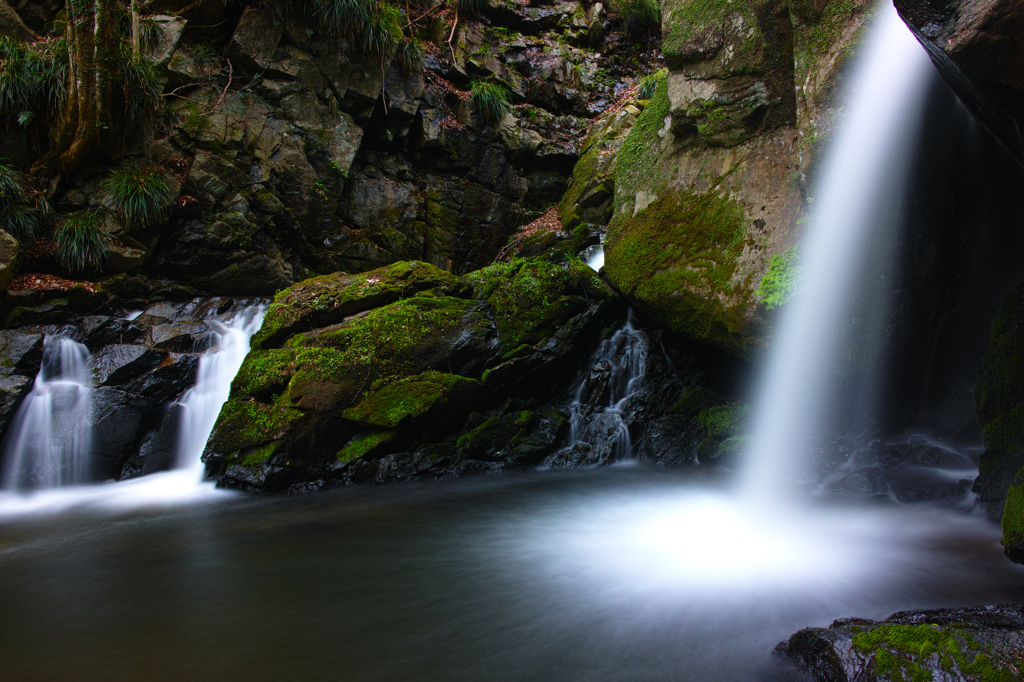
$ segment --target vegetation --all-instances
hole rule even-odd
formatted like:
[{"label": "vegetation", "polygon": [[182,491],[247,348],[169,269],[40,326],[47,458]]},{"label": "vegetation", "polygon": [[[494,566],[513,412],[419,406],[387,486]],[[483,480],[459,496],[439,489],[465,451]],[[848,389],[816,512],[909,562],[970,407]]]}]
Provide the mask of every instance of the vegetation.
[{"label": "vegetation", "polygon": [[89,273],[98,271],[106,260],[109,250],[108,237],[104,229],[102,215],[86,209],[69,214],[54,232],[54,238],[57,244],[57,258],[61,265],[70,271]]},{"label": "vegetation", "polygon": [[62,38],[29,44],[20,44],[4,35],[0,40],[0,115],[10,124],[15,122],[25,128],[35,121],[44,126],[51,119],[59,114],[65,102],[68,65],[67,43]]},{"label": "vegetation", "polygon": [[668,68],[662,68],[656,72],[644,76],[640,81],[637,96],[642,100],[648,100],[652,98],[660,84],[667,80],[668,72]]},{"label": "vegetation", "polygon": [[496,125],[506,114],[510,108],[510,99],[508,91],[502,85],[485,81],[473,81],[471,85],[471,103],[479,115],[489,124]]},{"label": "vegetation", "polygon": [[166,178],[158,169],[151,167],[130,167],[113,173],[102,185],[107,201],[119,214],[130,229],[140,229],[153,225],[164,217],[173,203],[169,185]]},{"label": "vegetation", "polygon": [[660,28],[661,13],[659,0],[613,0],[611,7],[623,20],[628,35],[647,34],[655,32]]},{"label": "vegetation", "polygon": [[783,255],[776,254],[770,259],[768,272],[764,276],[760,286],[755,293],[762,298],[768,310],[772,310],[788,302],[793,296],[798,288],[800,276],[799,261],[799,246],[792,246]]},{"label": "vegetation", "polygon": [[396,51],[395,60],[402,72],[407,75],[417,73],[422,67],[423,51],[418,40],[406,38],[400,42]]},{"label": "vegetation", "polygon": [[396,48],[402,39],[402,26],[404,22],[401,11],[393,5],[377,0],[308,0],[307,9],[315,19],[329,30],[354,40],[362,50],[380,58],[390,50]]},{"label": "vegetation", "polygon": [[487,0],[457,0],[457,8],[460,14],[467,16],[477,16],[487,5]]},{"label": "vegetation", "polygon": [[869,631],[858,633],[853,637],[853,648],[864,654],[873,656],[875,672],[883,679],[929,682],[935,678],[932,672],[918,663],[928,661],[934,656],[939,667],[950,673],[957,671],[963,674],[950,677],[983,680],[987,682],[1011,682],[1018,678],[1008,669],[996,666],[991,658],[967,631],[955,627],[943,628],[933,625],[915,625],[883,624]]},{"label": "vegetation", "polygon": [[0,164],[0,228],[22,242],[31,242],[40,236],[45,216],[45,212],[36,207],[28,205],[30,198],[20,175],[14,168],[8,165]]}]

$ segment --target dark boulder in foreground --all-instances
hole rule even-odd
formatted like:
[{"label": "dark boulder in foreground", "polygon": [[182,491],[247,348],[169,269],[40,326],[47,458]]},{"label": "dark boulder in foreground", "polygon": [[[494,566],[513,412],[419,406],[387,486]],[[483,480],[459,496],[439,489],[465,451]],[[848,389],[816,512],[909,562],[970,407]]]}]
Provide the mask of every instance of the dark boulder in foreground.
[{"label": "dark boulder in foreground", "polygon": [[1024,605],[1003,605],[898,612],[882,622],[853,618],[836,620],[829,628],[805,628],[775,648],[775,655],[786,658],[818,682],[1013,682],[1024,678]]}]

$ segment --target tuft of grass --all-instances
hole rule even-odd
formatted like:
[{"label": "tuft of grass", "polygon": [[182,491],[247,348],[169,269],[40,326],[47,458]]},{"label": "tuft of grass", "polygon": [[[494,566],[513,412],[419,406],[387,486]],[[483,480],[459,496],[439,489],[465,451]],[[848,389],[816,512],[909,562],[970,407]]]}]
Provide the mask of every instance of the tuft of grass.
[{"label": "tuft of grass", "polygon": [[356,36],[357,43],[364,52],[380,57],[397,47],[402,38],[402,14],[398,7],[382,2],[378,4]]},{"label": "tuft of grass", "polygon": [[659,0],[612,0],[611,7],[622,19],[625,25],[627,35],[652,34],[660,29],[661,13]]},{"label": "tuft of grass", "polygon": [[0,116],[18,121],[20,125],[25,126],[44,115],[58,113],[65,103],[68,64],[67,45],[63,38],[29,44],[20,44],[7,36],[0,37]]},{"label": "tuft of grass", "polygon": [[376,8],[376,0],[307,0],[307,10],[318,22],[329,30],[350,37],[355,37],[367,23]]},{"label": "tuft of grass", "polygon": [[657,90],[658,86],[667,79],[668,73],[668,68],[663,68],[655,72],[647,75],[642,78],[638,89],[638,97],[642,100],[648,100],[652,98]]},{"label": "tuft of grass", "polygon": [[0,228],[13,236],[20,242],[27,243],[35,241],[41,234],[45,216],[38,208],[28,205],[30,198],[20,174],[12,166],[0,164]]},{"label": "tuft of grass", "polygon": [[399,45],[395,55],[395,59],[402,73],[409,75],[418,72],[422,67],[423,51],[419,41],[414,39],[404,38]]},{"label": "tuft of grass", "polygon": [[143,57],[136,61],[132,61],[130,44],[122,43],[123,72],[124,76],[125,112],[129,130],[135,129],[148,115],[156,113],[161,100],[164,82],[160,67],[150,59]]},{"label": "tuft of grass", "polygon": [[471,86],[471,93],[470,100],[472,105],[478,113],[488,124],[495,125],[503,118],[510,108],[510,99],[509,94],[505,87],[499,84],[482,81],[472,81]]},{"label": "tuft of grass", "polygon": [[168,182],[165,176],[154,167],[131,167],[114,172],[101,186],[109,203],[120,215],[130,229],[140,229],[153,225],[165,216],[173,203]]},{"label": "tuft of grass", "polygon": [[87,210],[81,210],[70,214],[58,226],[54,232],[54,239],[57,244],[57,259],[62,266],[72,272],[92,273],[100,270],[105,262],[109,251],[108,237],[103,227],[103,219],[100,214]]}]

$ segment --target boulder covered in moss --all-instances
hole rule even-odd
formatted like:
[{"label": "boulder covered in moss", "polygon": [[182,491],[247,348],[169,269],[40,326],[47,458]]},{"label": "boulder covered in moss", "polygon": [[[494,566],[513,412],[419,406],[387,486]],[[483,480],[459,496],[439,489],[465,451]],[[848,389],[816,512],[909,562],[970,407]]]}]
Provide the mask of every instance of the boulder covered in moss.
[{"label": "boulder covered in moss", "polygon": [[1020,662],[1024,653],[1024,606],[1006,605],[898,612],[882,622],[856,618],[837,619],[829,628],[805,628],[775,648],[775,655],[785,658],[817,682],[879,682],[942,680],[952,682],[1012,682],[1020,679]]},{"label": "boulder covered in moss", "polygon": [[989,346],[974,390],[985,450],[979,461],[980,474],[974,487],[991,518],[1002,522],[1004,544],[1009,557],[1024,564],[1024,283],[1004,297],[993,325]]},{"label": "boulder covered in moss", "polygon": [[807,214],[808,180],[822,141],[830,137],[838,106],[833,96],[871,8],[868,2],[799,3],[794,12],[787,3],[670,0],[662,10],[663,48],[669,71],[622,144],[615,161],[615,195],[605,248],[605,268],[610,282],[638,307],[672,330],[742,357],[755,358],[765,349],[770,331],[763,285],[773,255],[785,254],[799,241],[801,220]]},{"label": "boulder covered in moss", "polygon": [[358,275],[340,273],[312,278],[280,292],[272,302],[213,431],[205,459],[221,485],[257,490],[451,473],[477,464],[489,468],[537,462],[554,445],[561,424],[557,415],[551,414],[519,423],[513,435],[526,445],[512,458],[498,456],[502,448],[484,447],[480,421],[469,417],[491,410],[486,420],[508,421],[507,414],[521,414],[514,400],[570,375],[594,334],[618,309],[618,298],[591,270],[577,260],[563,265],[540,259],[514,259],[459,277],[422,262],[403,262]]}]

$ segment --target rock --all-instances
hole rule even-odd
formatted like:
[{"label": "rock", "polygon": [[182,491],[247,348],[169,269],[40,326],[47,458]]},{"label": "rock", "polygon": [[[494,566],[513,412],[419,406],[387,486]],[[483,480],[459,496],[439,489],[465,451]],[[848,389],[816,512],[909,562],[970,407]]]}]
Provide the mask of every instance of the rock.
[{"label": "rock", "polygon": [[43,335],[22,333],[14,330],[0,330],[0,435],[19,407],[23,399],[30,391],[41,364],[43,355]]},{"label": "rock", "polygon": [[93,358],[93,369],[97,386],[117,386],[126,384],[160,365],[167,357],[165,353],[153,350],[141,345],[116,344],[103,347]]},{"label": "rock", "polygon": [[828,628],[806,628],[776,647],[774,654],[785,658],[819,682],[879,682],[891,680],[948,680],[952,682],[974,682],[980,680],[1013,680],[1019,678],[1019,662],[1024,651],[1024,606],[1007,604],[926,611],[908,611],[896,613],[882,622],[853,618],[838,619]]},{"label": "rock", "polygon": [[171,59],[178,47],[188,22],[182,18],[168,15],[150,15],[147,19],[154,22],[159,32],[158,40],[150,51],[148,56],[152,61],[161,66],[166,66]]},{"label": "rock", "polygon": [[1013,0],[946,0],[939,2],[924,0],[896,0],[895,4],[905,21],[925,48],[946,80],[978,120],[1001,140],[1003,152],[1020,166],[1024,164],[1024,153],[1020,146],[1020,130],[1024,125],[1024,45],[1019,37],[1024,33],[1024,7]]},{"label": "rock", "polygon": [[104,274],[115,275],[135,271],[143,266],[147,255],[145,251],[139,249],[131,248],[118,244],[112,244],[109,248],[107,259],[103,269]]},{"label": "rock", "polygon": [[19,244],[16,239],[6,232],[0,230],[0,290],[5,290],[19,273],[19,269],[21,262],[21,252]]},{"label": "rock", "polygon": [[130,394],[111,388],[101,387],[93,391],[93,423],[91,456],[94,463],[93,470],[95,477],[101,480],[117,477],[127,460],[137,452],[141,435],[147,418],[158,406],[155,402],[141,396]]},{"label": "rock", "polygon": [[8,37],[17,42],[28,42],[36,39],[35,33],[24,23],[19,15],[6,0],[0,0],[0,36]]},{"label": "rock", "polygon": [[272,61],[279,44],[284,34],[284,24],[274,13],[260,7],[246,7],[238,22],[228,47],[228,57],[234,60],[254,73],[267,70]]},{"label": "rock", "polygon": [[985,449],[979,463],[980,473],[973,488],[990,517],[1002,522],[1003,543],[1009,558],[1024,564],[1024,421],[1018,416],[1024,413],[1024,283],[1004,297],[993,325],[989,344],[975,390],[975,396]]},{"label": "rock", "polygon": [[[220,415],[204,459],[219,484],[261,491],[324,480],[343,482],[451,474],[476,447],[452,448],[448,442],[479,428],[479,423],[465,424],[469,413],[489,405],[503,411],[507,423],[513,407],[500,407],[511,395],[522,395],[564,376],[571,359],[580,353],[579,343],[607,319],[605,302],[616,298],[589,269],[572,270],[540,260],[524,260],[509,264],[496,264],[461,279],[424,263],[400,263],[356,276],[337,274],[310,279],[280,293],[268,311],[261,331],[251,340],[253,349],[233,382],[231,396]],[[502,467],[535,462],[547,452],[559,427],[549,420],[524,420],[516,429],[529,444],[517,450],[516,460],[499,459]],[[548,435],[532,435],[534,425]]]}]

